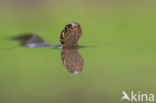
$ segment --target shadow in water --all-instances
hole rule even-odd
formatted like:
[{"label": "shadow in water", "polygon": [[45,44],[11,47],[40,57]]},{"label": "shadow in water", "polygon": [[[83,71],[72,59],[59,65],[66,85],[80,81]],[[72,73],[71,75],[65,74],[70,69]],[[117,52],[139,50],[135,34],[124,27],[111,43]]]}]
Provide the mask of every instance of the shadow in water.
[{"label": "shadow in water", "polygon": [[85,46],[80,46],[76,45],[72,46],[65,46],[61,47],[63,46],[56,44],[45,44],[43,39],[36,35],[32,34],[23,34],[25,35],[21,35],[13,38],[13,40],[18,40],[20,41],[20,45],[23,46],[25,46],[29,48],[39,48],[48,47],[52,47],[56,49],[60,49],[62,50],[61,57],[63,65],[67,68],[68,71],[74,74],[78,74],[81,73],[82,69],[83,69],[84,61],[78,50],[78,48],[81,48]]}]

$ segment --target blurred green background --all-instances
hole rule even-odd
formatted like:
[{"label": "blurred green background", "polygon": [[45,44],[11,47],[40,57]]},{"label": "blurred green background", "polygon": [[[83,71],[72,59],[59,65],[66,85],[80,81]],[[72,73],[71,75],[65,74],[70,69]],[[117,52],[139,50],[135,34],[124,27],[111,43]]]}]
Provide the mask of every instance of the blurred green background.
[{"label": "blurred green background", "polygon": [[[0,103],[119,103],[121,102],[126,103],[130,101],[126,100],[120,101],[123,95],[121,91],[125,91],[129,96],[131,91],[137,94],[139,90],[141,94],[152,94],[156,95],[156,89],[155,91],[156,83],[155,81],[156,77],[156,25],[156,0],[78,0],[5,0],[0,0]],[[81,39],[79,40],[79,44],[89,46],[98,45],[98,47],[81,48],[79,51],[84,60],[84,66],[83,70],[80,74],[75,75],[67,71],[67,70],[62,63],[60,55],[62,50],[57,49],[47,48],[27,49],[29,48],[18,46],[20,41],[13,41],[9,38],[25,33],[34,33],[45,39],[48,43],[55,44],[60,44],[59,40],[60,34],[66,25],[75,21],[81,25],[83,32]],[[15,48],[8,50],[4,50],[5,48],[9,48],[13,46],[17,46]]]}]

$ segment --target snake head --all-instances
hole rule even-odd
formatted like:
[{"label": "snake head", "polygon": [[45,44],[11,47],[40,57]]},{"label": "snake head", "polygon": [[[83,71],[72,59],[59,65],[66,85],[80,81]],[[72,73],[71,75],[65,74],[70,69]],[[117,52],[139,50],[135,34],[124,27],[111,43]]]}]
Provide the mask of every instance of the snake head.
[{"label": "snake head", "polygon": [[61,33],[60,37],[60,41],[62,45],[77,45],[78,41],[82,34],[82,30],[79,24],[74,22],[73,23],[66,25],[64,29]]}]

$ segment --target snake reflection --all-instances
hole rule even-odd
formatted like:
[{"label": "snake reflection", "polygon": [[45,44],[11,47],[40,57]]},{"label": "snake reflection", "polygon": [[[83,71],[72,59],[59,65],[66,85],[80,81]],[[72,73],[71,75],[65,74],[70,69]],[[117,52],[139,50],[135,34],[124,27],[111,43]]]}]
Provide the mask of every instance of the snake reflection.
[{"label": "snake reflection", "polygon": [[49,47],[58,48],[62,50],[61,57],[63,65],[67,68],[68,71],[74,74],[78,74],[81,73],[82,69],[83,69],[84,61],[78,50],[78,48],[84,47],[85,46],[81,46],[77,45],[78,41],[82,34],[82,31],[80,25],[77,23],[73,23],[66,25],[64,29],[61,33],[60,38],[61,45],[55,44],[45,44],[43,39],[38,36],[34,34],[26,34],[18,36],[13,38],[14,40],[18,40],[21,41],[20,45],[23,46],[27,46],[29,48],[38,48]]},{"label": "snake reflection", "polygon": [[72,46],[70,47],[63,47],[62,50],[61,56],[62,62],[69,72],[76,74],[78,74],[82,71],[84,63],[84,61],[78,50],[78,46]]}]

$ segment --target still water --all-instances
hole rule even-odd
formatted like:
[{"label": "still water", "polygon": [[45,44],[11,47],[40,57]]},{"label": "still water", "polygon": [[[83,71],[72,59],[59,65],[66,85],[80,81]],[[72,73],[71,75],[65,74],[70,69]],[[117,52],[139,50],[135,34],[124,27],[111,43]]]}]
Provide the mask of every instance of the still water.
[{"label": "still water", "polygon": [[[156,8],[155,6],[156,2],[143,0],[138,2],[129,1],[125,2],[112,0],[113,1],[92,1],[88,2],[88,0],[70,1],[48,1],[48,0],[37,2],[33,1],[33,2],[28,1],[18,2],[20,1],[12,2],[4,1],[0,3],[0,29],[1,27],[0,34],[0,102],[3,103],[119,103],[121,102],[128,103],[128,100],[121,101],[123,90],[130,96],[132,91],[137,95],[139,90],[140,94],[152,94],[156,95],[156,89],[155,91],[156,83],[155,81],[156,77],[155,73],[156,71],[156,31],[155,27],[156,22],[155,20],[156,16],[155,12]],[[60,42],[59,43],[60,34],[65,25],[73,22],[78,22],[81,26],[83,32],[78,44],[86,46],[82,48],[63,49],[63,50],[51,47],[41,48],[29,48],[23,45],[25,43],[17,40],[12,40],[12,38],[24,33],[36,33],[41,39],[41,41],[46,41],[47,44],[58,44],[55,46],[59,46]],[[77,68],[73,69],[73,65]],[[97,45],[96,48],[92,46]],[[145,101],[140,102],[144,103]]]}]

